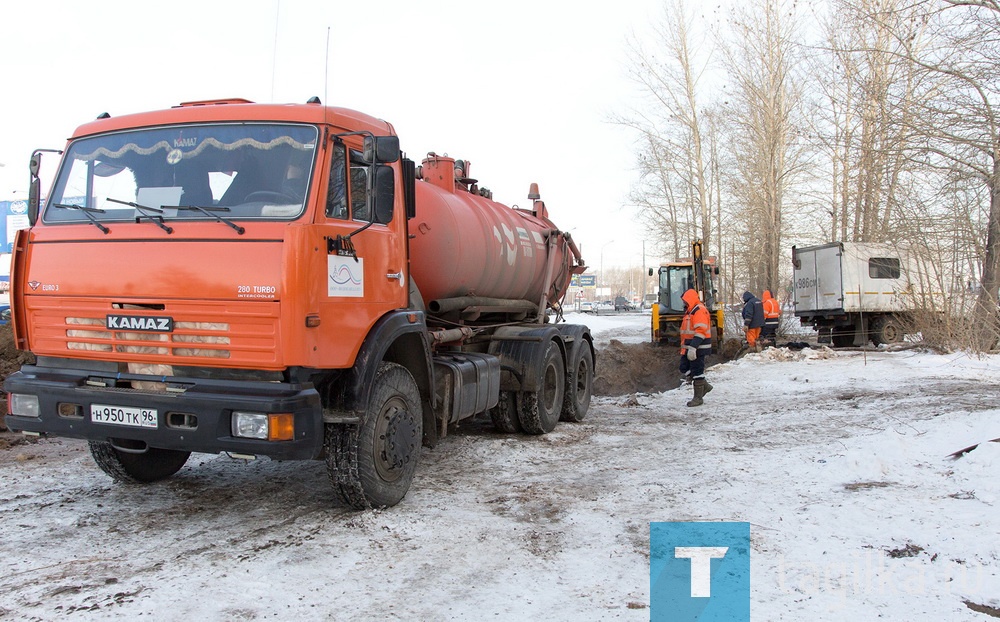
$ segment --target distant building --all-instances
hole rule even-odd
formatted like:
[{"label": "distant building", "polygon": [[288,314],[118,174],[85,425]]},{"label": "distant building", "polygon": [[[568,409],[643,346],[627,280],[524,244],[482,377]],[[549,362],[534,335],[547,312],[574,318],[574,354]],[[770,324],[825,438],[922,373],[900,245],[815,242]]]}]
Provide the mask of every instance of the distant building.
[{"label": "distant building", "polygon": [[27,213],[27,200],[19,200],[0,201],[0,253],[0,304],[8,304],[10,264],[14,238],[18,230],[27,228],[29,225]]}]

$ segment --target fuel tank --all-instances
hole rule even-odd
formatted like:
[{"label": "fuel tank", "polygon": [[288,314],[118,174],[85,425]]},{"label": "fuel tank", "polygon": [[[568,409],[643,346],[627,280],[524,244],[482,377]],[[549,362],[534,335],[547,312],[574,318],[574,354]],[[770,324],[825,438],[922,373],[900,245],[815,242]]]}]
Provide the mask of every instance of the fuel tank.
[{"label": "fuel tank", "polygon": [[515,209],[493,201],[489,192],[478,187],[476,180],[468,178],[468,162],[432,154],[421,163],[416,184],[416,216],[410,223],[410,264],[412,276],[430,311],[434,311],[436,301],[468,297],[510,300],[526,300],[538,305],[553,305],[564,296],[572,275],[586,270],[580,255],[569,235],[562,232],[548,219],[546,209],[533,183],[528,198],[532,200],[532,210]]}]

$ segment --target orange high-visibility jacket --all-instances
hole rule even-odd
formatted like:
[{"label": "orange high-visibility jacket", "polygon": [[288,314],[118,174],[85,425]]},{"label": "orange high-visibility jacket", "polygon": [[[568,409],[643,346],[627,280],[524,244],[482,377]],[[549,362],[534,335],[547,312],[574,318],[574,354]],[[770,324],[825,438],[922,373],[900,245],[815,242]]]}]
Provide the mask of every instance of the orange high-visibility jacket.
[{"label": "orange high-visibility jacket", "polygon": [[689,345],[701,350],[711,351],[711,318],[708,310],[701,302],[697,292],[693,289],[688,289],[681,297],[687,305],[687,310],[682,320],[680,329],[681,343],[680,352],[684,353]]},{"label": "orange high-visibility jacket", "polygon": [[764,290],[762,297],[762,303],[765,320],[777,318],[781,316],[780,303],[774,298],[773,298],[769,290]]}]

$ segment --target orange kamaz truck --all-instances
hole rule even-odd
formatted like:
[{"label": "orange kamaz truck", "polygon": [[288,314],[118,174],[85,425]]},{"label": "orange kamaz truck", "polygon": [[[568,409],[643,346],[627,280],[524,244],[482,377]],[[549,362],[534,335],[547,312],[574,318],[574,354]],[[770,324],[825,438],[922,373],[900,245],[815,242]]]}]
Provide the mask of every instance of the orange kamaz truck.
[{"label": "orange kamaz truck", "polygon": [[98,466],[117,481],[147,483],[174,475],[194,451],[286,460],[324,459],[340,500],[357,508],[393,506],[408,492],[422,446],[434,446],[456,422],[486,412],[504,433],[546,434],[560,421],[581,421],[588,411],[596,361],[589,328],[563,323],[560,304],[572,275],[586,269],[575,244],[551,222],[534,183],[529,189],[530,210],[502,206],[469,175],[469,162],[431,154],[418,166],[402,154],[392,125],[356,111],[324,106],[315,98],[304,104],[271,106],[238,99],[190,102],[165,110],[115,117],[104,114],[76,130],[65,147],[51,188],[42,202],[39,172],[44,149],[31,155],[30,228],[18,233],[11,264],[13,328],[17,345],[37,358],[5,381],[11,431],[85,439]]}]

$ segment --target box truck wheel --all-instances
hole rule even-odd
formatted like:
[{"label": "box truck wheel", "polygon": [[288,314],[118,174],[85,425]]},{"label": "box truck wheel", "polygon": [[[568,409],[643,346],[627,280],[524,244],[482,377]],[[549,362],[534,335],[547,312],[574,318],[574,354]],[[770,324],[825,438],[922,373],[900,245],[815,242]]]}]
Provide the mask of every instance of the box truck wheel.
[{"label": "box truck wheel", "polygon": [[855,337],[855,330],[852,328],[834,328],[831,335],[832,343],[834,347],[850,347],[854,345]]},{"label": "box truck wheel", "polygon": [[360,423],[355,425],[328,424],[326,436],[326,458],[329,475],[341,500],[357,509],[393,506],[403,498],[412,482],[422,442],[422,414],[419,390],[410,372],[396,363],[382,362],[378,368],[372,388],[370,401]]},{"label": "box truck wheel", "polygon": [[559,419],[562,409],[565,384],[565,367],[559,346],[553,341],[549,341],[538,375],[535,392],[522,392],[518,401],[518,416],[524,432],[531,434],[544,434],[552,431]]},{"label": "box truck wheel", "polygon": [[871,337],[872,341],[876,346],[882,344],[892,344],[900,342],[903,337],[903,330],[897,319],[891,316],[882,316],[875,319],[872,323]]},{"label": "box truck wheel", "polygon": [[593,358],[589,344],[585,342],[580,344],[571,362],[567,380],[566,392],[560,417],[560,421],[579,422],[584,419],[588,411],[591,398],[594,373]]},{"label": "box truck wheel", "polygon": [[170,477],[182,468],[190,455],[190,452],[154,448],[147,448],[141,453],[124,452],[117,449],[109,442],[97,441],[89,441],[89,448],[93,458],[99,467],[116,481],[124,483],[150,483]]},{"label": "box truck wheel", "polygon": [[490,416],[495,428],[500,432],[507,433],[516,433],[523,432],[517,412],[517,396],[516,392],[510,391],[500,391],[498,404],[490,410]]}]

